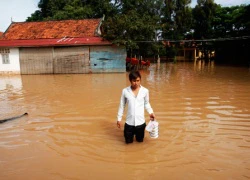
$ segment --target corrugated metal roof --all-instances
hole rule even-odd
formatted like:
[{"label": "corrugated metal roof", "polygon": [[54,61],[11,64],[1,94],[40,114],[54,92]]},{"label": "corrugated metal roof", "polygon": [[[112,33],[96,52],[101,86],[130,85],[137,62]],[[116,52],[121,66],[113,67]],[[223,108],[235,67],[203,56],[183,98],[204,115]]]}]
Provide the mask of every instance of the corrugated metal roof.
[{"label": "corrugated metal roof", "polygon": [[46,39],[42,39],[16,40],[0,40],[0,47],[34,47],[53,46],[66,46],[71,45],[69,46],[86,45],[111,45],[112,43],[108,41],[104,40],[100,37],[93,37],[75,38],[69,38],[63,37],[65,38]]},{"label": "corrugated metal roof", "polygon": [[85,19],[83,20],[70,20],[54,21],[32,22],[14,22],[12,23],[4,34],[4,39],[14,40],[21,39],[44,39],[57,38],[69,37],[73,38],[78,37],[91,37],[96,36],[95,34],[98,27],[101,21],[101,19]]}]

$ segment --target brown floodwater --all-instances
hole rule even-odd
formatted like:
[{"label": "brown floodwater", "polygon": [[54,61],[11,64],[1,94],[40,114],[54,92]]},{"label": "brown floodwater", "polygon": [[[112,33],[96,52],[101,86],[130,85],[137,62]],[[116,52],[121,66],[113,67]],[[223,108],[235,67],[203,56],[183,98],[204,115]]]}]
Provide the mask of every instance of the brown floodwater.
[{"label": "brown floodwater", "polygon": [[[153,140],[146,131],[144,143],[124,144],[123,127],[119,130],[116,126],[116,118],[121,92],[124,87],[129,86],[128,73],[94,74],[33,75],[11,76],[4,75],[0,76],[0,119],[16,116],[28,111],[29,115],[0,124],[0,179],[64,179],[71,180],[94,179],[190,179],[250,179],[250,70],[245,67],[233,67],[200,62],[171,64],[173,63],[152,64],[149,69],[141,70],[142,78],[142,85],[148,88],[150,92],[150,101],[159,123],[159,138]],[[147,123],[150,117],[146,116]]]}]

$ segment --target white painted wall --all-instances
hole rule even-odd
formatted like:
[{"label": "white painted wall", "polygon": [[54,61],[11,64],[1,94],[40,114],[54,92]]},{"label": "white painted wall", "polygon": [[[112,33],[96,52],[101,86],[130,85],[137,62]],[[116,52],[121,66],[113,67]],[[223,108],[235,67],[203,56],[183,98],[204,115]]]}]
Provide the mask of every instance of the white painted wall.
[{"label": "white painted wall", "polygon": [[8,73],[13,74],[11,73],[16,74],[20,74],[20,69],[19,52],[19,48],[10,48],[10,52],[9,56],[10,64],[3,64],[2,57],[1,53],[0,56],[0,74]]}]

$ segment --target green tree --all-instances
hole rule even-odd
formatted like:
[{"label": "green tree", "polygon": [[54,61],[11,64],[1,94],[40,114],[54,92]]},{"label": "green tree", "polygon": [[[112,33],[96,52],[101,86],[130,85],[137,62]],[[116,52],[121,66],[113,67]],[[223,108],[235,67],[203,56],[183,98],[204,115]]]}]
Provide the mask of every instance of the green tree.
[{"label": "green tree", "polygon": [[250,19],[248,18],[250,14],[250,5],[246,6],[244,5],[240,5],[242,6],[237,6],[225,7],[217,6],[216,11],[212,24],[214,32],[214,37],[219,38],[231,37],[249,35],[249,31]]},{"label": "green tree", "polygon": [[233,31],[232,36],[245,36],[250,34],[250,5],[246,6],[244,5],[240,5],[242,6],[238,6],[234,7],[236,8],[232,13],[232,17]]},{"label": "green tree", "polygon": [[168,39],[184,39],[186,33],[190,31],[191,27],[192,15],[192,11],[190,6],[191,0],[165,0],[164,3],[164,9],[163,7],[164,16],[162,16],[162,30],[163,38]]},{"label": "green tree", "polygon": [[162,37],[166,39],[173,39],[174,37],[175,27],[174,29],[175,22],[173,17],[174,15],[175,0],[165,0],[164,3],[163,14],[161,22],[162,26]]},{"label": "green tree", "polygon": [[107,16],[112,16],[117,13],[117,8],[115,2],[117,1],[105,0],[41,0],[38,4],[39,10],[35,11],[31,16],[27,18],[27,21],[32,21],[53,20],[75,19],[94,18],[99,18],[103,16],[104,14]]},{"label": "green tree", "polygon": [[190,6],[191,0],[41,0],[38,4],[39,10],[35,11],[26,21],[60,20],[71,19],[101,18],[105,14],[105,19],[103,23],[103,37],[117,44],[125,45],[131,53],[146,56],[156,54],[164,50],[171,50],[171,55],[173,55],[178,47],[178,43],[175,44],[175,47],[169,47],[163,48],[163,44],[157,40],[166,39],[180,40],[186,38],[202,39],[224,37],[242,36],[250,34],[250,5],[246,6],[221,7],[212,0],[198,0],[195,8],[191,9]]},{"label": "green tree", "polygon": [[184,39],[186,33],[190,31],[191,25],[192,11],[190,7],[189,6],[191,2],[191,0],[176,0],[175,14],[174,19],[175,17],[175,28],[176,36],[175,34],[176,39]]},{"label": "green tree", "polygon": [[163,0],[123,0],[120,6],[120,12],[116,15],[112,17],[111,16],[106,19],[104,23],[104,36],[105,38],[114,42],[117,44],[125,44],[128,50],[133,50],[133,54],[147,55],[152,52],[147,51],[152,47],[152,41],[157,41],[157,33],[161,28],[160,20],[161,18],[161,11]]},{"label": "green tree", "polygon": [[197,0],[197,4],[193,10],[193,22],[194,36],[196,39],[211,38],[213,35],[212,23],[214,18],[217,6],[217,4],[213,2],[215,1],[213,0]]},{"label": "green tree", "polygon": [[213,20],[214,36],[215,37],[220,38],[227,37],[231,36],[230,35],[229,31],[230,33],[232,30],[232,8],[228,7],[222,7],[219,5],[216,10],[215,15]]}]

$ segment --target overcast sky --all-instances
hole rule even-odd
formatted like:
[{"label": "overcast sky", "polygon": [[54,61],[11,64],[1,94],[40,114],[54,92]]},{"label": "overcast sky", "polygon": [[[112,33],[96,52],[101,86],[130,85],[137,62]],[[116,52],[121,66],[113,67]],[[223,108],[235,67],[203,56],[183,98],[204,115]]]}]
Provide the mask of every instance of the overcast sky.
[{"label": "overcast sky", "polygon": [[[0,0],[0,31],[2,32],[6,31],[6,30],[11,23],[11,19],[15,22],[21,22],[25,21],[28,17],[38,9],[37,7],[38,3],[41,0]],[[223,6],[231,6],[235,5],[246,4],[246,5],[250,4],[250,0],[214,0],[216,4],[220,4]],[[192,0],[192,7],[196,4],[196,0]]]}]

